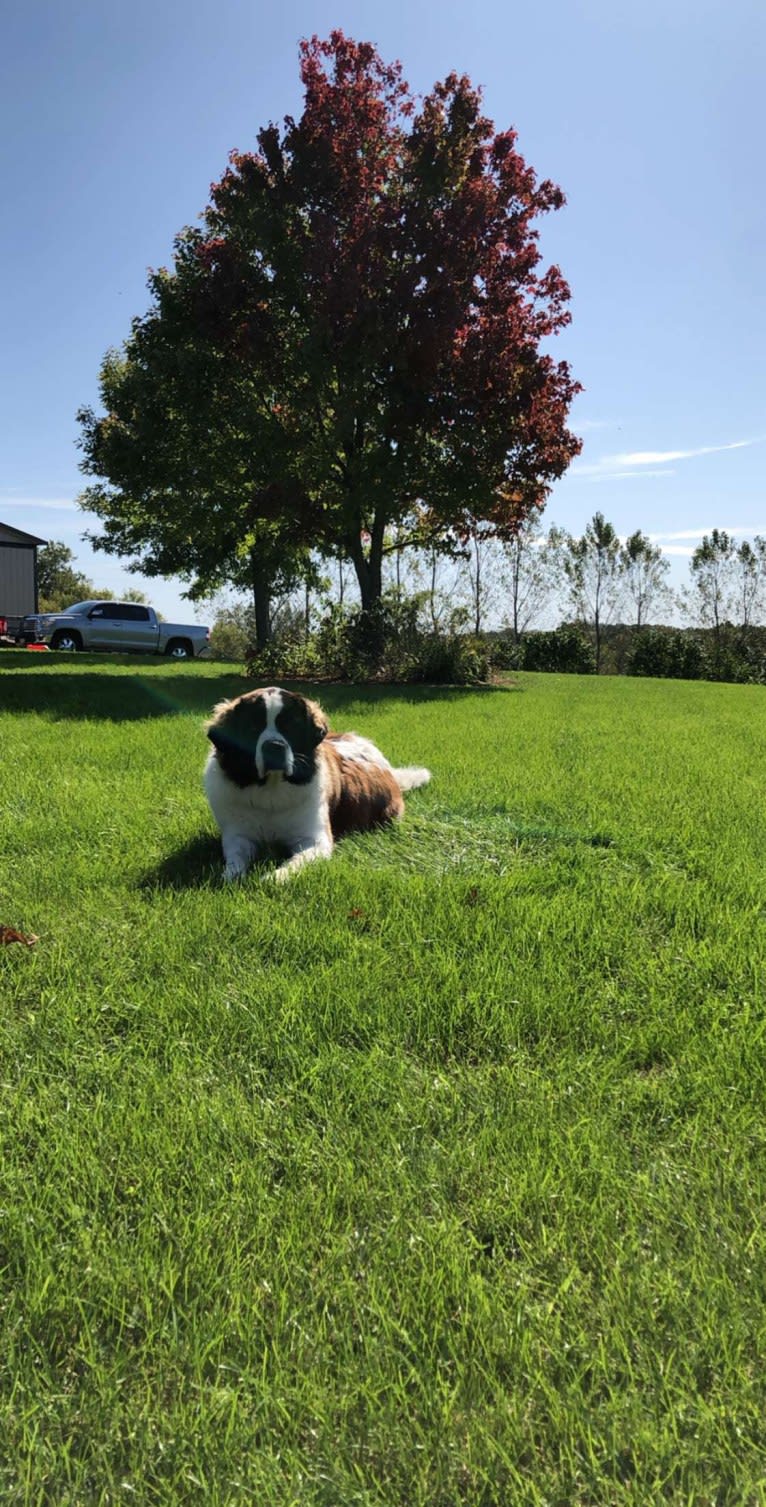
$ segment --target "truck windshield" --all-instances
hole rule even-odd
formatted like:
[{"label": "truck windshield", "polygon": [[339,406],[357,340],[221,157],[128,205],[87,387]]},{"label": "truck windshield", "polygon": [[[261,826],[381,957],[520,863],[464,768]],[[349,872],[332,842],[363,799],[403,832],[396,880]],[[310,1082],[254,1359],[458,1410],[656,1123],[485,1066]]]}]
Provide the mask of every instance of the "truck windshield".
[{"label": "truck windshield", "polygon": [[86,601],[70,605],[68,608],[64,609],[65,613],[77,614],[81,614],[95,604],[93,601]]}]

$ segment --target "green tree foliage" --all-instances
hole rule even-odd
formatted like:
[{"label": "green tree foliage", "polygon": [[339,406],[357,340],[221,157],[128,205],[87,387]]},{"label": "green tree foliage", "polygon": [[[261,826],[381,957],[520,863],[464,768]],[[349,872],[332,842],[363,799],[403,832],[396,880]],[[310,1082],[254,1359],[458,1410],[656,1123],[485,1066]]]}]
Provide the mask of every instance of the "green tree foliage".
[{"label": "green tree foliage", "polygon": [[101,367],[100,390],[106,416],[99,419],[91,409],[80,410],[85,472],[105,479],[86,487],[80,503],[102,519],[102,533],[89,536],[95,549],[133,558],[128,568],[150,576],[179,575],[188,585],[187,595],[195,601],[228,584],[253,594],[258,635],[262,642],[270,637],[272,597],[290,588],[302,574],[307,552],[295,543],[295,528],[259,517],[259,497],[268,483],[268,466],[255,441],[260,400],[250,375],[217,356],[202,324],[188,314],[195,264],[185,261],[179,245],[176,273],[154,273],[155,309],[136,323],[122,354],[110,353]]},{"label": "green tree foliage", "polygon": [[596,661],[593,645],[580,626],[573,624],[562,624],[556,630],[531,633],[524,641],[521,664],[524,669],[561,673],[589,674],[596,672]]},{"label": "green tree foliage", "polygon": [[85,574],[74,569],[73,562],[75,558],[71,549],[60,541],[51,541],[37,549],[37,576],[40,607],[42,611],[59,611],[78,601],[85,600],[94,594],[93,584]]},{"label": "green tree foliage", "polygon": [[[40,610],[49,612],[63,610],[77,602],[94,598],[109,600],[115,595],[110,589],[98,590],[87,576],[74,568],[75,557],[71,549],[61,541],[50,541],[39,549],[37,555],[37,575]],[[147,598],[140,590],[132,589],[121,595],[121,600],[147,604]]]},{"label": "green tree foliage", "polygon": [[659,678],[694,679],[709,678],[709,668],[704,639],[693,632],[671,628],[653,627],[642,627],[634,634],[627,656],[627,671],[629,675]]}]

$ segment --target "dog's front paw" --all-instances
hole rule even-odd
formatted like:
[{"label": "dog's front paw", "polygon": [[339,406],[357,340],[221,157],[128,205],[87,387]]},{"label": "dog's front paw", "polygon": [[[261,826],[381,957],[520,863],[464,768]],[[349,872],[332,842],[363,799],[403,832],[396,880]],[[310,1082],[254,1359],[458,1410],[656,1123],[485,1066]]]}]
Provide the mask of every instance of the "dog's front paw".
[{"label": "dog's front paw", "polygon": [[236,833],[225,833],[223,837],[224,877],[225,882],[233,882],[243,878],[257,855],[256,845],[250,838]]}]

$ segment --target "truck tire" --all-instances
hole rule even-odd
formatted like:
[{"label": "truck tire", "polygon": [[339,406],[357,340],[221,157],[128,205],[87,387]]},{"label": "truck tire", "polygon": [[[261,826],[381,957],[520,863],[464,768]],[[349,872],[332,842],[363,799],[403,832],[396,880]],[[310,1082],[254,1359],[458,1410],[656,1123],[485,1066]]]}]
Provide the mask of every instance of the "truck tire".
[{"label": "truck tire", "polygon": [[192,646],[188,640],[176,638],[170,640],[165,651],[166,656],[176,660],[184,660],[193,656]]},{"label": "truck tire", "polygon": [[71,630],[61,630],[55,633],[51,641],[51,649],[69,652],[75,652],[82,649],[82,641],[79,634],[75,631]]}]

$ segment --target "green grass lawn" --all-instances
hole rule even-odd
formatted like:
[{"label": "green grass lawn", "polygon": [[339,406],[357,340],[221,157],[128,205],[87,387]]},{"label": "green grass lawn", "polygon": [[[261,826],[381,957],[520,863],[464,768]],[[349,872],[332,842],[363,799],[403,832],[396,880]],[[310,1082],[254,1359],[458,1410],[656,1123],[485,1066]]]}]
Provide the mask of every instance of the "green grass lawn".
[{"label": "green grass lawn", "polygon": [[395,763],[426,763],[434,782],[411,797],[400,829],[350,840],[280,890],[256,872],[239,888],[221,884],[218,845],[201,788],[205,716],[215,699],[248,686],[216,665],[0,655],[0,921],[40,935],[36,949],[0,948],[2,1059],[0,1209],[0,1500],[4,1504],[257,1504],[261,1507],[557,1507],[766,1504],[764,940],[766,696],[760,687],[524,675],[510,688],[480,691],[325,687],[319,695],[334,724],[373,736]]}]

